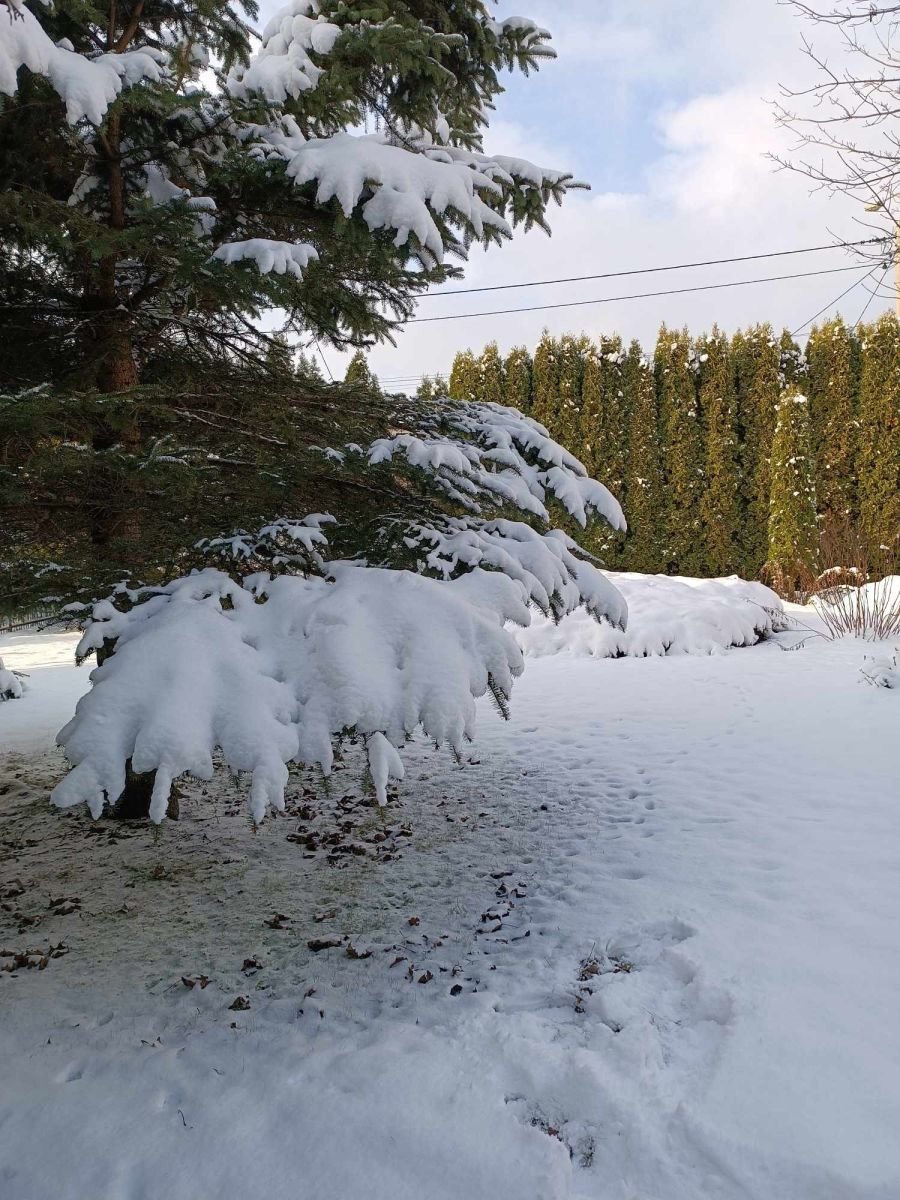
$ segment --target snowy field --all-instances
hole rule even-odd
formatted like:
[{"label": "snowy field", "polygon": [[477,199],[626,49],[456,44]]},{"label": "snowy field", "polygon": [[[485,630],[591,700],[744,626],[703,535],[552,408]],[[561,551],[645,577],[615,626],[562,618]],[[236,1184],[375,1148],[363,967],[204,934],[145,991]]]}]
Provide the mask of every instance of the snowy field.
[{"label": "snowy field", "polygon": [[51,737],[87,684],[88,669],[69,666],[73,634],[0,639],[7,666],[31,672],[26,698],[0,704],[0,1189],[3,1200],[244,1200],[718,1200],[895,1200],[900,1194],[900,937],[900,776],[897,765],[900,692],[867,686],[858,673],[868,646],[815,639],[787,654],[798,634],[776,633],[755,646],[661,657],[611,659],[581,642],[570,654],[548,653],[546,628],[503,724],[484,705],[471,764],[410,751],[407,778],[380,813],[363,801],[353,755],[326,792],[308,775],[294,778],[286,813],[254,832],[233,782],[186,786],[181,820],[152,831],[47,808],[46,794],[63,769]]}]

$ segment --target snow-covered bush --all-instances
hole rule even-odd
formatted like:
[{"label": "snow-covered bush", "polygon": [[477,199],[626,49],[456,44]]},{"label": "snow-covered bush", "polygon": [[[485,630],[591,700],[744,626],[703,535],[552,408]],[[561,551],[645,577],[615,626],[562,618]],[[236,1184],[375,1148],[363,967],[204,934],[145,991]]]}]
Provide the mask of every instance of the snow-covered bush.
[{"label": "snow-covered bush", "polygon": [[24,693],[24,686],[20,674],[5,667],[2,657],[0,660],[0,701],[14,699],[21,699]]},{"label": "snow-covered bush", "polygon": [[734,577],[712,580],[604,571],[605,578],[625,598],[628,608],[628,628],[620,629],[587,620],[583,612],[576,612],[557,623],[541,619],[515,634],[527,655],[535,657],[559,653],[599,657],[643,657],[673,654],[719,654],[729,647],[752,645],[768,635],[786,627],[781,600],[766,586]]},{"label": "snow-covered bush", "polygon": [[[463,513],[408,522],[388,514],[371,538],[385,560],[329,561],[329,536],[341,529],[327,514],[272,522],[253,536],[245,531],[205,541],[201,549],[219,563],[156,588],[124,589],[96,605],[77,652],[81,659],[95,650],[103,661],[91,676],[93,685],[58,738],[74,768],[52,793],[58,806],[86,803],[95,815],[123,794],[128,774],[155,772],[150,817],[165,817],[172,783],[183,773],[208,779],[218,750],[233,771],[249,773],[251,813],[260,821],[268,806],[283,807],[289,762],[316,764],[329,773],[336,740],[351,732],[364,736],[377,799],[384,804],[388,779],[403,776],[399,751],[415,729],[459,755],[474,732],[475,699],[489,693],[505,715],[514,679],[524,669],[522,652],[506,623],[529,624],[532,605],[560,617],[583,605],[592,619],[624,627],[628,610],[621,595],[567,533],[548,527],[554,506],[583,526],[594,512],[619,529],[625,522],[615,499],[534,422],[500,405],[445,405],[420,421],[418,436],[405,432],[348,450],[373,474],[397,457]],[[402,569],[389,560],[393,552],[414,568]],[[510,508],[526,521],[495,515]]]},{"label": "snow-covered bush", "polygon": [[873,686],[891,689],[900,689],[900,651],[895,650],[893,654],[888,656],[864,656],[863,664],[859,671],[864,680]]}]

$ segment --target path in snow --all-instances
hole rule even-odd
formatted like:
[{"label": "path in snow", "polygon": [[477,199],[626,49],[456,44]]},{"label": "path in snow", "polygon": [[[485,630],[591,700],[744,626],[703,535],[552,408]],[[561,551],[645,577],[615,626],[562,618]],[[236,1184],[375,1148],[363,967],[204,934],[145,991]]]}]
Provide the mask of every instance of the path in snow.
[{"label": "path in snow", "polygon": [[[549,658],[530,663],[506,726],[483,714],[475,764],[460,772],[441,759],[413,756],[407,782],[387,811],[387,842],[377,842],[348,770],[328,803],[297,788],[290,819],[271,822],[255,837],[227,787],[155,838],[145,829],[117,842],[82,815],[46,812],[42,796],[59,763],[32,753],[9,760],[1,885],[21,877],[24,893],[0,903],[0,948],[67,941],[70,952],[38,969],[0,976],[0,1054],[16,1087],[0,1092],[0,1193],[14,1200],[239,1197],[251,1189],[274,1198],[516,1200],[887,1200],[900,1194],[900,1035],[893,1015],[900,982],[900,794],[895,751],[900,697],[858,683],[859,645],[814,643],[791,655],[770,644],[717,657],[606,661]],[[334,867],[314,832],[343,821],[363,852]],[[348,958],[345,945],[311,954],[308,939],[343,934],[369,958]],[[50,899],[78,896],[81,912],[54,916]],[[210,976],[210,986],[187,991],[181,974]],[[263,925],[275,910],[290,918],[284,931]],[[228,1010],[238,991],[250,995],[249,1012]],[[264,964],[255,976],[240,971],[251,954]]]}]

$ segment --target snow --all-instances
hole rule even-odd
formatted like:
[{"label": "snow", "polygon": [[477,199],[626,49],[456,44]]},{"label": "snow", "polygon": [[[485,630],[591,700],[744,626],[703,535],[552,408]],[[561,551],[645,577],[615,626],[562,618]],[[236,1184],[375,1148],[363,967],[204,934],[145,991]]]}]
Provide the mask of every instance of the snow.
[{"label": "snow", "polygon": [[602,572],[624,599],[628,610],[628,627],[620,629],[590,620],[584,611],[575,611],[557,623],[547,619],[535,619],[530,626],[515,633],[526,655],[537,657],[562,653],[574,656],[617,657],[626,656],[641,657],[672,654],[716,654],[732,647],[749,646],[786,626],[782,602],[774,592],[760,583],[742,580],[736,576],[711,580],[617,572]]},{"label": "snow", "polygon": [[46,76],[65,104],[68,123],[73,125],[85,118],[95,125],[101,124],[109,106],[117,97],[124,85],[131,86],[144,80],[159,81],[162,77],[165,54],[152,48],[85,57],[63,44],[57,45],[46,34],[37,18],[23,5],[13,5],[0,20],[0,94],[15,95],[17,88],[17,71],[23,66],[32,72]]},{"label": "snow", "polygon": [[77,701],[89,688],[89,670],[75,665],[75,652],[80,636],[77,632],[46,631],[39,633],[0,634],[0,652],[8,669],[22,672],[27,688],[21,700],[5,703],[0,708],[0,755],[12,749],[48,751],[54,744],[57,731],[71,716]]},{"label": "snow", "polygon": [[319,259],[318,251],[309,243],[290,243],[268,239],[255,238],[221,244],[213,253],[213,258],[229,264],[246,261],[254,262],[260,273],[290,274],[300,280],[310,261]]},{"label": "snow", "polygon": [[0,700],[10,700],[21,699],[24,693],[24,686],[20,676],[15,672],[5,668],[2,657],[0,659]]},{"label": "snow", "polygon": [[2,705],[0,919],[0,976],[0,1160],[4,1193],[18,1200],[147,1196],[343,1200],[482,1197],[515,1200],[888,1200],[900,1193],[900,1028],[897,1023],[900,812],[895,747],[900,694],[863,684],[856,669],[870,644],[816,639],[787,654],[797,636],[777,633],[761,644],[720,654],[613,659],[548,656],[532,663],[516,691],[510,722],[481,721],[477,758],[462,770],[418,741],[405,752],[406,777],[380,810],[369,806],[356,783],[362,743],[340,767],[330,790],[304,771],[291,778],[286,814],[255,831],[241,814],[240,793],[228,780],[186,786],[180,822],[125,828],[45,804],[63,764],[19,726],[11,738],[3,723],[26,712],[37,726],[68,634],[1,640],[8,665],[33,671],[25,699]]},{"label": "snow", "polygon": [[259,92],[271,103],[280,104],[316,87],[323,73],[310,56],[310,52],[325,55],[329,54],[341,33],[340,27],[327,21],[318,11],[319,5],[312,0],[294,0],[270,20],[263,31],[262,44],[250,64],[234,72],[227,82],[230,95],[240,99]]},{"label": "snow", "polygon": [[480,191],[499,196],[500,188],[488,175],[461,164],[439,161],[389,143],[382,134],[362,135],[339,133],[327,138],[308,140],[289,162],[286,174],[298,185],[317,182],[316,201],[322,205],[335,198],[348,218],[358,203],[378,185],[362,206],[362,214],[370,230],[395,229],[395,246],[406,246],[412,234],[438,263],[444,259],[444,238],[431,213],[458,213],[480,240],[487,226],[511,237],[509,223],[481,198]]},{"label": "snow", "polygon": [[495,404],[469,403],[446,405],[441,412],[450,433],[436,431],[433,438],[406,433],[376,440],[367,450],[370,466],[390,461],[395,455],[403,456],[409,464],[432,473],[450,495],[475,511],[480,511],[478,498],[488,498],[493,504],[507,502],[550,523],[549,494],[584,528],[590,513],[597,512],[612,528],[624,531],[627,525],[620,505],[604,485],[588,476],[585,466],[550,437],[546,428],[513,408]]},{"label": "snow", "polygon": [[214,752],[220,750],[231,771],[251,775],[249,803],[255,821],[261,821],[268,807],[283,808],[290,760],[318,766],[327,776],[334,762],[334,740],[346,730],[383,735],[371,741],[370,765],[380,798],[387,777],[402,775],[398,755],[383,748],[386,740],[398,749],[419,726],[436,745],[449,745],[458,755],[474,733],[475,699],[491,689],[507,699],[522,668],[521,652],[503,622],[529,620],[523,586],[501,575],[476,569],[462,580],[438,581],[406,572],[331,563],[328,578],[250,576],[244,587],[211,568],[174,581],[125,613],[100,601],[78,648],[79,658],[115,639],[116,652],[91,674],[92,687],[58,737],[74,769],[54,788],[53,799],[61,808],[86,803],[95,817],[124,790],[126,761],[138,772],[156,771],[150,818],[163,820],[172,783],[186,772],[203,781],[212,778]]}]

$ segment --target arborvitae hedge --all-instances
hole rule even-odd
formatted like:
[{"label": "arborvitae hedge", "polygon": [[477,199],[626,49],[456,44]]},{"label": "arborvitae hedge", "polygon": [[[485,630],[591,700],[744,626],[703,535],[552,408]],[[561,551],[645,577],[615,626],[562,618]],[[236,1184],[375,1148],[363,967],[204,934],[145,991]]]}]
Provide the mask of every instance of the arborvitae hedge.
[{"label": "arborvitae hedge", "polygon": [[706,565],[700,503],[703,491],[704,465],[702,430],[699,415],[696,373],[699,364],[687,330],[672,331],[663,326],[657,339],[655,365],[663,467],[669,497],[666,508],[664,566],[666,570],[692,575],[701,573]]},{"label": "arborvitae hedge", "polygon": [[857,511],[854,465],[856,456],[857,408],[859,357],[857,341],[839,317],[828,321],[811,332],[806,351],[808,378],[806,388],[810,402],[810,421],[813,452],[816,458],[818,503],[824,514],[841,519],[854,518]]},{"label": "arborvitae hedge", "polygon": [[[498,378],[503,402],[529,411],[622,500],[630,526],[627,540],[608,538],[597,549],[611,566],[643,571],[711,575],[738,573],[751,579],[785,560],[787,542],[797,536],[797,558],[807,567],[814,558],[809,538],[834,518],[859,529],[875,569],[895,569],[900,549],[900,323],[890,314],[870,325],[852,331],[838,317],[811,331],[806,355],[787,331],[779,335],[766,323],[736,333],[730,340],[719,329],[698,338],[661,328],[651,363],[636,341],[625,352],[618,336],[553,338],[546,330],[532,356],[519,346],[502,361],[493,343],[479,357],[466,350],[455,357],[450,392],[463,398],[496,399]],[[808,455],[818,510],[810,533],[808,496],[804,493],[803,520],[772,515],[789,511],[784,472],[776,478],[774,441],[780,400],[795,393],[807,398]]]},{"label": "arborvitae hedge", "polygon": [[625,550],[625,566],[630,570],[653,573],[661,570],[667,494],[662,475],[657,400],[653,366],[645,356],[638,342],[632,341],[623,368],[624,404],[628,422],[626,475],[624,493],[629,529]]},{"label": "arborvitae hedge", "polygon": [[504,403],[529,414],[532,409],[532,368],[531,357],[526,347],[514,347],[506,357],[504,365]]},{"label": "arborvitae hedge", "polygon": [[705,569],[716,576],[737,573],[741,568],[740,535],[742,530],[741,489],[738,448],[734,365],[727,336],[714,327],[710,335],[700,339],[697,346],[699,361],[698,375],[699,399],[704,447],[704,484],[700,504],[704,536]]},{"label": "arborvitae hedge", "polygon": [[559,423],[559,347],[546,330],[540,340],[534,354],[532,373],[532,414],[535,419],[549,428],[556,429]]},{"label": "arborvitae hedge", "polygon": [[861,367],[858,410],[859,420],[855,478],[856,477],[860,511],[860,525],[875,564],[884,570],[895,568],[900,554],[900,326],[893,316],[886,315],[862,332],[860,350]]},{"label": "arborvitae hedge", "polygon": [[505,403],[505,386],[503,361],[499,353],[496,342],[491,342],[485,347],[480,360],[480,398],[487,402],[501,404]]},{"label": "arborvitae hedge", "polygon": [[772,447],[768,573],[786,592],[802,588],[806,579],[820,568],[815,479],[815,461],[813,455],[809,400],[796,390],[786,390],[779,401]]},{"label": "arborvitae hedge", "polygon": [[741,575],[753,579],[760,573],[768,557],[768,520],[770,497],[770,460],[777,405],[782,389],[782,351],[771,325],[762,324],[737,333],[732,341],[737,407],[737,423],[739,466],[741,485],[741,521],[739,539],[742,551]]}]

